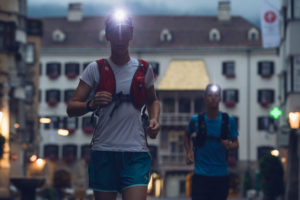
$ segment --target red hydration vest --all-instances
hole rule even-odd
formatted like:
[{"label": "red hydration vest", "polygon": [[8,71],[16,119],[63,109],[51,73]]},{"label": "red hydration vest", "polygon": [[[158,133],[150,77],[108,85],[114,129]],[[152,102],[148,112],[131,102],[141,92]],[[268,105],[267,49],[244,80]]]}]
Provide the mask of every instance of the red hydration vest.
[{"label": "red hydration vest", "polygon": [[103,59],[101,59],[96,61],[98,65],[99,69],[100,76],[100,80],[98,85],[97,92],[104,91],[106,91],[112,94],[112,101],[118,101],[118,105],[114,106],[117,107],[120,103],[125,102],[131,102],[137,109],[141,109],[142,107],[145,103],[147,95],[145,83],[145,76],[149,65],[148,62],[147,62],[143,60],[139,60],[139,64],[135,73],[133,77],[132,82],[130,88],[130,93],[129,95],[125,95],[121,93],[116,94],[116,82],[114,74],[107,60]]}]

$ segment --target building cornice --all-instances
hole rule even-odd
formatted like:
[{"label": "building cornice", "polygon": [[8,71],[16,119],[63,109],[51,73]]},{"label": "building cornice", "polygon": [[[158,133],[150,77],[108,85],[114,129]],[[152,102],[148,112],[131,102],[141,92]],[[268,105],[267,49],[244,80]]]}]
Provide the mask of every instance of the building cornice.
[{"label": "building cornice", "polygon": [[[130,51],[133,54],[162,54],[160,53],[169,54],[179,54],[183,55],[188,54],[200,54],[223,53],[241,53],[250,52],[270,54],[276,54],[276,49],[264,49],[261,47],[242,47],[209,47],[187,48],[131,48]],[[90,55],[109,54],[111,50],[108,48],[42,48],[41,50],[42,56],[51,55],[82,55],[82,56],[86,55]]]}]

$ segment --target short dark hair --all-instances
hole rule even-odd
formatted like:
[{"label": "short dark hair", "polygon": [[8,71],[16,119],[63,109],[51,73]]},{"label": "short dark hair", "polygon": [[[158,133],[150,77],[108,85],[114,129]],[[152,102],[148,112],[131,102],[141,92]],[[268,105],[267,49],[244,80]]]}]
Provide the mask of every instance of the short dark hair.
[{"label": "short dark hair", "polygon": [[221,97],[221,87],[219,85],[215,84],[208,84],[206,87],[204,95],[206,95],[212,92],[212,87],[215,86],[217,87],[217,92]]}]

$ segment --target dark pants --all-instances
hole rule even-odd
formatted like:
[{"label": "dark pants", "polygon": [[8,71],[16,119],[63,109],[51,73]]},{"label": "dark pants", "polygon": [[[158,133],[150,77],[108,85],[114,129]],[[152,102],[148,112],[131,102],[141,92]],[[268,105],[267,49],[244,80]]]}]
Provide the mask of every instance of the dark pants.
[{"label": "dark pants", "polygon": [[229,177],[227,176],[212,176],[214,177],[209,176],[205,176],[194,174],[193,178],[192,179],[192,200],[226,200],[228,195],[229,185]]}]

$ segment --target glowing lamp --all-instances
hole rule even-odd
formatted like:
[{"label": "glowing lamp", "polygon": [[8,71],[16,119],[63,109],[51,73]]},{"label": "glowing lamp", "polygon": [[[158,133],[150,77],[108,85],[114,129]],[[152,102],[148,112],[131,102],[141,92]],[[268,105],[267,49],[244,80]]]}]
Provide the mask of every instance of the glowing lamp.
[{"label": "glowing lamp", "polygon": [[65,129],[58,129],[58,134],[62,136],[68,136],[69,135],[69,131]]},{"label": "glowing lamp", "polygon": [[51,119],[49,118],[40,118],[40,123],[47,124],[51,123]]},{"label": "glowing lamp", "polygon": [[278,157],[280,153],[277,149],[273,150],[271,152],[272,157],[273,156]]},{"label": "glowing lamp", "polygon": [[289,122],[291,129],[299,129],[300,123],[300,112],[290,112],[288,116]]}]

